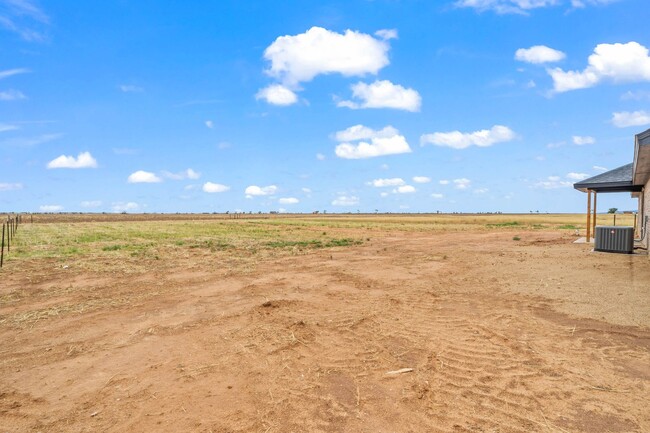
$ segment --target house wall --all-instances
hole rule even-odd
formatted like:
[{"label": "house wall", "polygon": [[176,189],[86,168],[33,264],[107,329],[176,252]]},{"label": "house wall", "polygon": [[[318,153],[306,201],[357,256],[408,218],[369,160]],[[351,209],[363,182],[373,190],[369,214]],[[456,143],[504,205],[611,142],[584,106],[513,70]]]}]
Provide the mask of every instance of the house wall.
[{"label": "house wall", "polygon": [[[648,248],[650,244],[650,182],[650,178],[645,185],[642,194],[644,195],[642,196],[643,204],[642,209],[639,209],[640,213],[642,210],[643,214],[640,214],[640,220],[641,227],[644,227],[644,231],[645,235],[643,242],[645,248]],[[648,222],[645,222],[647,218]]]}]

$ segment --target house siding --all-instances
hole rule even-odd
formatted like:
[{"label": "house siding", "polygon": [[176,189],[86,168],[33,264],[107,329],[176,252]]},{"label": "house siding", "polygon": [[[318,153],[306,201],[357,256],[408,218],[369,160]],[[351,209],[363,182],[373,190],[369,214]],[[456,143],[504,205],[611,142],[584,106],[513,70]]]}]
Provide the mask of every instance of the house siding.
[{"label": "house siding", "polygon": [[[640,216],[640,224],[644,229],[643,233],[645,234],[643,241],[644,248],[648,248],[650,244],[650,183],[650,179],[646,183],[642,192],[643,196],[642,198],[643,202],[643,208],[638,210],[644,212]],[[646,219],[648,220],[646,223]]]}]

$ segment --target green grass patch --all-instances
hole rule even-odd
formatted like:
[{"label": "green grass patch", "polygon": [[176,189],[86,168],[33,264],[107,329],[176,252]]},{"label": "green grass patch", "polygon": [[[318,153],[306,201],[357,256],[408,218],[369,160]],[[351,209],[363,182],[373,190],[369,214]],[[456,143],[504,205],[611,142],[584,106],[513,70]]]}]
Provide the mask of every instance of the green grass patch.
[{"label": "green grass patch", "polygon": [[496,227],[518,227],[522,224],[516,221],[512,221],[510,222],[504,222],[500,223],[488,224],[486,226],[491,228]]},{"label": "green grass patch", "polygon": [[340,239],[331,239],[326,241],[318,240],[302,240],[298,241],[290,240],[282,240],[267,242],[265,245],[271,248],[291,248],[295,247],[302,248],[320,248],[343,247],[362,244],[362,241],[349,238],[342,238]]},{"label": "green grass patch", "polygon": [[578,229],[578,227],[572,224],[566,224],[558,227],[558,229],[562,229],[573,230]]}]

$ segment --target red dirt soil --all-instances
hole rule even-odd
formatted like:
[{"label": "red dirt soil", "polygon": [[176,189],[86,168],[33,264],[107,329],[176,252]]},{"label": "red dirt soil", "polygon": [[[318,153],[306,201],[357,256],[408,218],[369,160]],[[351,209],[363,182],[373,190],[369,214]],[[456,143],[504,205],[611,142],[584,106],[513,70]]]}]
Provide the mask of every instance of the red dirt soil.
[{"label": "red dirt soil", "polygon": [[[180,261],[152,260],[143,271],[107,273],[41,259],[22,263],[21,268],[4,267],[0,276],[0,432],[142,432],[147,431],[234,432],[650,432],[650,262],[646,256],[593,253],[589,245],[572,245],[573,238],[558,232],[525,232],[517,242],[510,231],[449,233],[373,233],[373,238],[358,246],[315,250],[286,257],[269,257],[249,266],[238,266],[197,250]],[[406,367],[412,371],[387,374]]]}]

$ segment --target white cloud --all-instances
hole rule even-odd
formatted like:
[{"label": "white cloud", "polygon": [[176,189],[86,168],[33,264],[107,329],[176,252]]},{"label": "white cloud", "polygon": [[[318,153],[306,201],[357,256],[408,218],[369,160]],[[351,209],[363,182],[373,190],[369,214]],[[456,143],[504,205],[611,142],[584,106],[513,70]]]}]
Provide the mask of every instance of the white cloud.
[{"label": "white cloud", "polygon": [[340,195],[330,203],[335,206],[353,206],[359,204],[359,198],[355,196]]},{"label": "white cloud", "polygon": [[59,212],[63,210],[63,206],[59,205],[42,205],[38,207],[41,212]]},{"label": "white cloud", "polygon": [[23,185],[20,183],[0,183],[0,191],[8,191],[19,190],[23,189]]},{"label": "white cloud", "polygon": [[590,136],[572,136],[572,140],[574,144],[579,145],[595,144],[596,139]]},{"label": "white cloud", "polygon": [[45,35],[39,30],[34,29],[49,24],[49,17],[37,6],[30,0],[4,0],[2,4],[3,13],[0,17],[0,26],[21,36],[24,40],[32,42],[41,42],[45,40]]},{"label": "white cloud", "polygon": [[448,180],[440,180],[439,183],[441,185],[447,185],[451,182]]},{"label": "white cloud", "polygon": [[353,109],[376,108],[390,108],[416,112],[420,110],[421,104],[421,98],[419,94],[416,90],[409,88],[408,89],[387,80],[377,80],[371,84],[367,84],[362,82],[352,85],[353,97],[359,100],[359,102],[351,101],[347,100],[338,102],[337,106],[342,107],[347,107]]},{"label": "white cloud", "polygon": [[650,91],[647,91],[639,90],[637,91],[628,91],[622,95],[621,94],[621,99],[624,100],[650,100]]},{"label": "white cloud", "polygon": [[21,92],[17,90],[11,89],[6,91],[0,92],[0,101],[9,101],[26,99],[26,96]]},{"label": "white cloud", "polygon": [[269,104],[281,106],[287,106],[296,103],[298,99],[296,94],[288,88],[279,84],[273,84],[259,90],[255,97],[257,99],[264,99]]},{"label": "white cloud", "polygon": [[554,6],[558,4],[558,0],[457,0],[454,4],[458,7],[466,7],[473,8],[479,11],[491,10],[498,14],[525,14],[529,10],[543,7]]},{"label": "white cloud", "polygon": [[431,182],[431,178],[423,176],[415,176],[411,179],[416,183],[427,183]]},{"label": "white cloud", "polygon": [[35,146],[49,142],[63,137],[63,134],[59,133],[52,133],[50,134],[43,134],[38,136],[30,137],[17,137],[10,139],[4,140],[2,144],[21,147],[30,147]]},{"label": "white cloud", "polygon": [[395,29],[383,29],[376,31],[374,34],[384,40],[397,39],[398,37],[398,31]]},{"label": "white cloud", "polygon": [[540,44],[527,49],[521,48],[516,51],[515,55],[515,59],[519,61],[536,64],[555,62],[559,61],[565,58],[567,56],[562,52]]},{"label": "white cloud", "polygon": [[143,88],[138,86],[132,85],[126,85],[122,84],[124,85],[119,85],[118,87],[122,92],[129,93],[137,93],[142,92],[145,90]]},{"label": "white cloud", "polygon": [[113,212],[121,212],[134,211],[138,210],[140,207],[139,203],[133,202],[116,202],[112,203],[111,208]]},{"label": "white cloud", "polygon": [[166,171],[162,171],[162,175],[168,179],[177,180],[181,180],[188,179],[195,180],[200,178],[201,174],[195,171],[191,167],[185,170],[178,173],[173,173]]},{"label": "white cloud", "polygon": [[563,92],[595,86],[605,79],[616,83],[623,82],[629,82],[650,81],[650,57],[648,53],[648,48],[634,41],[629,43],[601,44],[597,45],[592,55],[588,57],[588,66],[582,71],[565,71],[559,68],[550,69],[546,70],[552,77],[554,84],[554,91]]},{"label": "white cloud", "polygon": [[247,198],[251,198],[254,196],[264,196],[271,195],[275,194],[278,189],[276,185],[271,185],[263,187],[253,185],[246,187],[245,192]]},{"label": "white cloud", "polygon": [[633,126],[641,126],[645,125],[650,124],[650,113],[642,110],[638,111],[630,112],[615,112],[612,117],[611,122],[617,127],[621,128]]},{"label": "white cloud", "polygon": [[456,189],[464,190],[470,187],[472,181],[466,178],[460,178],[458,179],[454,179],[453,182]]},{"label": "white cloud", "polygon": [[204,122],[207,128],[212,129],[214,128],[214,122],[211,120],[207,120]]},{"label": "white cloud", "polygon": [[605,167],[599,166],[596,166],[596,165],[591,168],[594,170],[604,172],[609,170]]},{"label": "white cloud", "polygon": [[478,188],[472,191],[474,192],[472,193],[477,194],[484,194],[490,191],[486,188]]},{"label": "white cloud", "polygon": [[391,126],[388,126],[379,131],[373,130],[362,125],[357,125],[335,133],[336,140],[343,142],[335,147],[335,152],[338,157],[346,159],[362,159],[387,155],[407,153],[412,152],[404,136],[399,135],[399,131]]},{"label": "white cloud", "polygon": [[139,170],[129,175],[128,179],[128,183],[157,183],[162,182],[162,179],[153,173],[141,170]]},{"label": "white cloud", "polygon": [[281,204],[295,204],[299,203],[299,200],[296,198],[292,197],[288,197],[286,198],[281,198],[277,201]]},{"label": "white cloud", "polygon": [[534,188],[547,189],[555,189],[567,187],[572,187],[573,183],[569,181],[560,180],[562,179],[558,176],[549,176],[546,180],[540,181],[534,184]]},{"label": "white cloud", "polygon": [[[289,35],[279,37],[264,51],[264,58],[272,63],[266,74],[279,80],[287,87],[294,88],[301,82],[307,82],[320,74],[338,73],[347,76],[359,76],[367,74],[376,74],[382,68],[389,64],[387,53],[389,49],[388,43],[384,40],[377,39],[370,35],[347,29],[343,34],[336,33],[320,27],[313,27],[304,33],[293,36]],[[384,37],[391,34],[383,33]]]},{"label": "white cloud", "polygon": [[571,172],[566,175],[567,180],[568,179],[575,180],[583,180],[591,176],[587,175],[589,174],[581,173]]},{"label": "white cloud", "polygon": [[326,156],[325,155],[321,153],[317,153],[316,156],[316,158],[320,161],[322,161],[326,159]]},{"label": "white cloud", "polygon": [[552,142],[547,144],[546,147],[550,149],[558,148],[563,146],[567,143],[564,141],[559,141],[557,142]]},{"label": "white cloud", "polygon": [[12,69],[0,71],[0,80],[3,79],[7,78],[14,75],[29,73],[32,72],[28,69],[24,68],[15,68],[13,69]]},{"label": "white cloud", "polygon": [[439,193],[433,193],[432,192],[431,197],[436,199],[440,199],[444,198],[444,195]]},{"label": "white cloud", "polygon": [[207,193],[219,193],[229,191],[230,187],[225,185],[211,182],[207,182],[202,186],[202,190]]},{"label": "white cloud", "polygon": [[0,124],[0,132],[12,131],[13,130],[18,130],[19,128],[18,126],[9,124],[1,123]]},{"label": "white cloud", "polygon": [[376,179],[368,183],[370,185],[377,187],[400,186],[405,184],[404,180],[400,178],[388,178],[386,179]]},{"label": "white cloud", "polygon": [[82,201],[80,204],[81,207],[86,208],[96,208],[102,206],[102,201],[96,200],[92,200],[94,201]]},{"label": "white cloud", "polygon": [[311,194],[312,190],[309,188],[304,187],[300,189],[302,190],[301,191],[306,194]]},{"label": "white cloud", "polygon": [[381,192],[380,195],[382,197],[386,197],[390,195],[389,193],[384,191],[385,192]]},{"label": "white cloud", "polygon": [[87,168],[97,168],[97,162],[92,156],[89,152],[81,152],[77,157],[62,155],[49,162],[47,165],[48,170],[49,169],[68,168],[72,169]]},{"label": "white cloud", "polygon": [[413,186],[409,185],[402,185],[404,186],[399,186],[399,187],[393,190],[393,193],[405,194],[406,193],[412,193],[416,192],[416,190]]},{"label": "white cloud", "polygon": [[445,132],[438,132],[422,135],[420,140],[422,145],[429,144],[440,146],[450,147],[456,149],[464,149],[474,145],[480,147],[487,147],[500,142],[507,142],[514,139],[517,135],[510,128],[500,125],[496,125],[488,130],[482,130],[469,133],[463,133],[459,131]]}]

